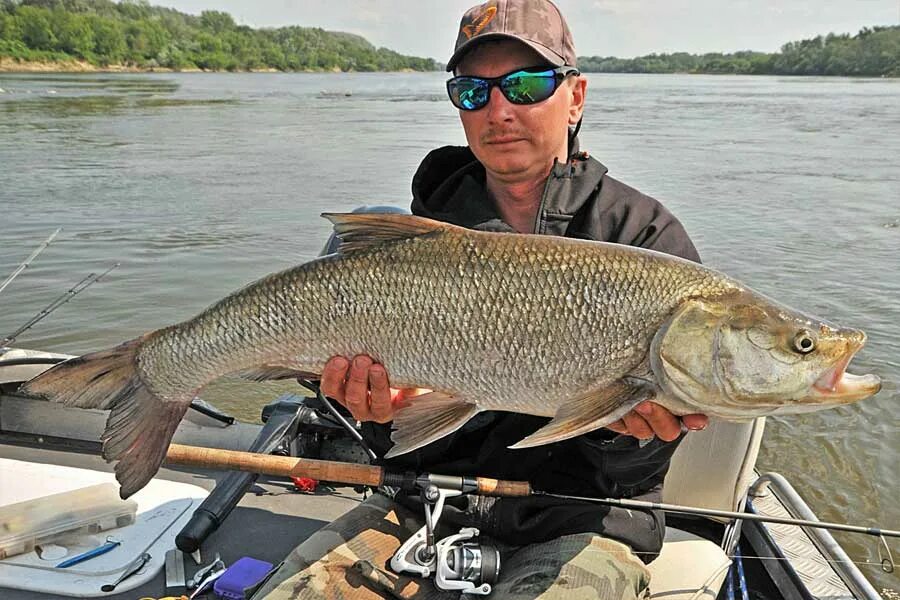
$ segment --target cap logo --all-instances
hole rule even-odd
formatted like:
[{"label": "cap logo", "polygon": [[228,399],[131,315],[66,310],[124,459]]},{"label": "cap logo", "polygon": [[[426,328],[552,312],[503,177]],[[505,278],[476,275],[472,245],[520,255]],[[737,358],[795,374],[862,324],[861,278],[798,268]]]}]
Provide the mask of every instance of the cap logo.
[{"label": "cap logo", "polygon": [[469,39],[478,34],[489,24],[496,14],[497,10],[497,6],[490,6],[480,13],[474,16],[472,22],[462,27],[461,32]]}]

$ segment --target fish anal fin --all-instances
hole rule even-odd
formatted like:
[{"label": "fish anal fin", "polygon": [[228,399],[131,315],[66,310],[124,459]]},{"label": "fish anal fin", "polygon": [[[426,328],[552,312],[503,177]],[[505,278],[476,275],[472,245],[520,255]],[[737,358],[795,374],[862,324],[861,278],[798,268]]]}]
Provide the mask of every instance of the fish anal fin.
[{"label": "fish anal fin", "polygon": [[393,421],[393,431],[391,437],[394,445],[384,457],[389,458],[418,449],[459,429],[480,410],[475,405],[443,392],[435,391],[407,399],[405,404],[396,414]]},{"label": "fish anal fin", "polygon": [[568,402],[560,407],[555,416],[548,424],[510,447],[512,449],[526,448],[566,440],[608,425],[618,420],[641,402],[654,397],[654,391],[652,387],[624,380],[620,380],[599,391],[595,391]]},{"label": "fish anal fin", "polygon": [[341,254],[370,249],[386,243],[397,242],[453,228],[451,225],[422,217],[412,215],[385,213],[322,213],[323,216],[334,224],[334,231],[340,241],[337,252]]}]

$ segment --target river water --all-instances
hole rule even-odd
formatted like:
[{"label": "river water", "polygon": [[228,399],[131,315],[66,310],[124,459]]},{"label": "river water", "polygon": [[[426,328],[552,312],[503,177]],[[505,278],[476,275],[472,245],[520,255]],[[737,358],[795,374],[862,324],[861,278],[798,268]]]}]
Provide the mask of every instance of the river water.
[{"label": "river water", "polygon": [[[73,353],[96,350],[188,317],[254,278],[316,256],[330,229],[319,212],[348,210],[363,204],[408,205],[410,179],[420,159],[434,146],[465,143],[456,113],[444,96],[442,73],[420,74],[266,74],[0,75],[0,281],[58,226],[64,227],[56,241],[0,297],[0,338],[8,334],[89,273],[122,262],[115,272],[20,337],[18,346]],[[770,77],[607,75],[591,75],[581,144],[624,181],[664,201],[685,224],[705,262],[790,305],[866,331],[870,341],[850,367],[856,373],[875,372],[886,381],[883,392],[864,403],[808,415],[769,419],[758,467],[786,474],[822,519],[899,528],[900,423],[897,417],[900,369],[900,81]],[[284,389],[284,384],[214,384],[204,396],[244,419],[257,421],[260,407]],[[876,540],[850,534],[837,536],[855,561],[877,562]],[[862,568],[878,587],[898,588],[897,578],[865,564]]]}]

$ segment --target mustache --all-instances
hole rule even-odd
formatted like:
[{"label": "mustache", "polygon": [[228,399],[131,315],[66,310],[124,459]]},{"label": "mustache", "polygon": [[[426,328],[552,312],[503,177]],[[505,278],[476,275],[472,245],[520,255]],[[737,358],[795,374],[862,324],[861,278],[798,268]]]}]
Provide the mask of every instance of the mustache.
[{"label": "mustache", "polygon": [[516,129],[488,129],[478,138],[482,144],[488,144],[503,139],[516,138],[530,140],[531,137],[528,131]]}]

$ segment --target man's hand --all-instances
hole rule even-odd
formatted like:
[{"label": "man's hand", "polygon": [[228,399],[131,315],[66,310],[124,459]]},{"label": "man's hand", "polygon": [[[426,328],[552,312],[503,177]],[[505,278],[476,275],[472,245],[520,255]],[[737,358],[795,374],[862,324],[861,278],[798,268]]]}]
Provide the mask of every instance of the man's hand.
[{"label": "man's hand", "polygon": [[651,401],[646,401],[641,403],[620,420],[607,426],[607,428],[622,434],[630,435],[640,439],[648,439],[655,436],[664,441],[672,441],[678,438],[681,432],[681,421],[690,430],[702,430],[708,425],[708,417],[701,414],[690,414],[682,416],[680,420],[665,408]]},{"label": "man's hand", "polygon": [[366,355],[356,355],[351,362],[343,356],[332,357],[326,364],[322,374],[321,389],[324,394],[334,399],[348,409],[353,417],[360,422],[372,421],[380,423],[392,422],[396,410],[401,406],[404,399],[421,393],[426,390],[410,389],[394,389],[390,387],[388,376],[384,366],[374,362],[372,358]]}]

